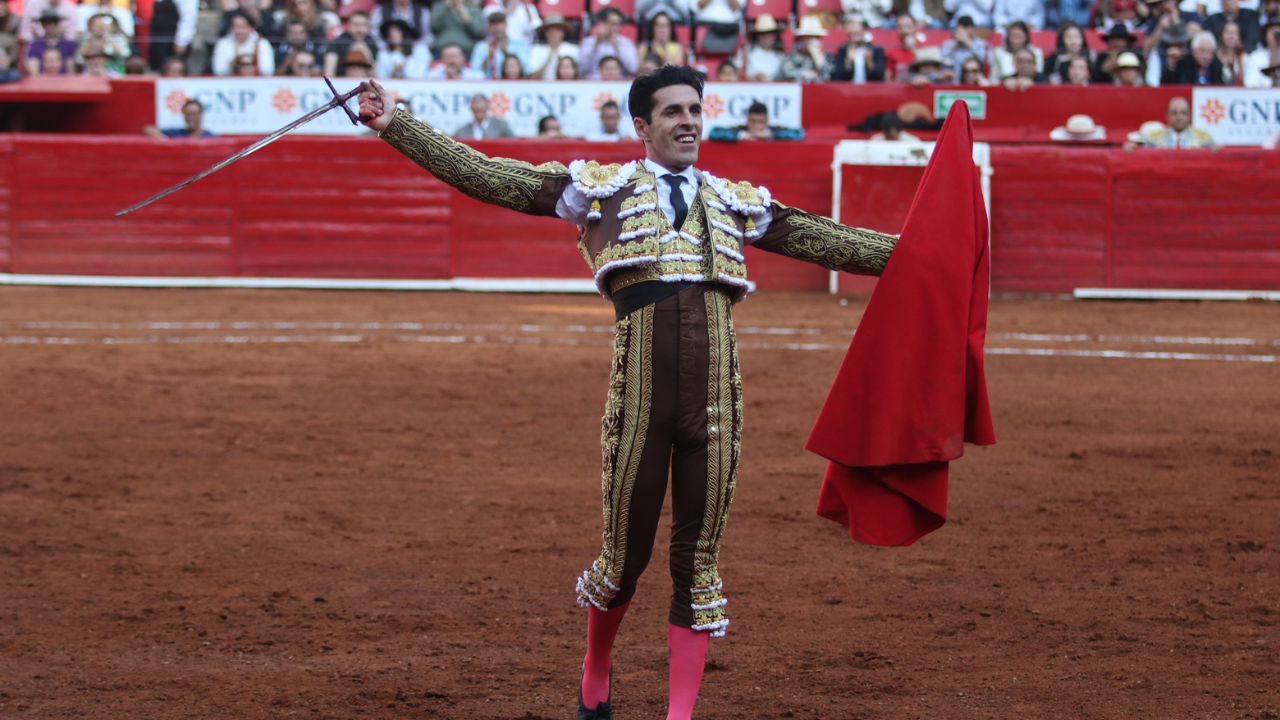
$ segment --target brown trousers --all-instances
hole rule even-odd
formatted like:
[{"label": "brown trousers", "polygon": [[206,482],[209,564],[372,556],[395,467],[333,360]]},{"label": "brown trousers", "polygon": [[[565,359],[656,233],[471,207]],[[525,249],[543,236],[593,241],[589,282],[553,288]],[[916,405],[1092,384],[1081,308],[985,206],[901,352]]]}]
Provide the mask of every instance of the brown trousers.
[{"label": "brown trousers", "polygon": [[605,609],[630,601],[638,579],[649,562],[670,476],[673,513],[670,560],[673,589],[670,623],[722,636],[728,623],[724,608],[726,601],[716,563],[732,497],[741,443],[742,411],[741,383],[728,294],[713,284],[699,284],[635,311],[617,323],[614,361],[602,430],[604,521],[602,553],[578,581],[578,603]]}]

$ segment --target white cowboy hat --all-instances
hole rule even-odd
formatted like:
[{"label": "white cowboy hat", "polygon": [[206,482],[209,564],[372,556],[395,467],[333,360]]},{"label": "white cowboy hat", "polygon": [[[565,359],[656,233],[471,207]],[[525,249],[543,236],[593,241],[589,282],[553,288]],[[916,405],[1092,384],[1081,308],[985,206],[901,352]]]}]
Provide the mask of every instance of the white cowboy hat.
[{"label": "white cowboy hat", "polygon": [[1050,134],[1051,139],[1057,141],[1086,141],[1106,139],[1106,128],[1097,125],[1089,115],[1078,114],[1070,117],[1064,126],[1057,127]]},{"label": "white cowboy hat", "polygon": [[821,19],[815,15],[805,15],[800,18],[800,22],[798,27],[794,33],[794,37],[825,37],[829,32],[823,27]]},{"label": "white cowboy hat", "polygon": [[751,32],[758,34],[760,33],[779,32],[779,27],[774,17],[771,14],[765,13],[757,17]]}]

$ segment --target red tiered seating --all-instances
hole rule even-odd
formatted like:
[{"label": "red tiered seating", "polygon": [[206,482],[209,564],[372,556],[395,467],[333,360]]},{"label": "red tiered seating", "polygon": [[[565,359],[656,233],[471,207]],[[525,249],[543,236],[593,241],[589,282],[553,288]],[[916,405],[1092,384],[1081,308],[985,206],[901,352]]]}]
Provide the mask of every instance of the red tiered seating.
[{"label": "red tiered seating", "polygon": [[636,0],[592,0],[591,9],[593,13],[597,13],[607,8],[613,8],[618,10],[624,14],[627,18],[634,18],[635,12]]},{"label": "red tiered seating", "polygon": [[745,7],[745,14],[749,22],[763,14],[771,14],[780,25],[790,24],[795,0],[746,0]]}]

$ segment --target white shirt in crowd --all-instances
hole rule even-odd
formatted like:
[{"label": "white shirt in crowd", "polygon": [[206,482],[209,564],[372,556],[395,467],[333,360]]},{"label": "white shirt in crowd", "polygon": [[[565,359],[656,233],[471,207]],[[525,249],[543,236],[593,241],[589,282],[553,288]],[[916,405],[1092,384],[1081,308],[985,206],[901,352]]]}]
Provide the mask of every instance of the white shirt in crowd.
[{"label": "white shirt in crowd", "polygon": [[546,80],[555,80],[560,58],[569,57],[578,63],[579,57],[579,47],[575,44],[563,42],[556,48],[553,58],[551,48],[545,44],[535,44],[531,46],[529,54],[530,63],[527,71],[531,73],[540,68],[546,63],[546,67],[539,77]]},{"label": "white shirt in crowd", "polygon": [[501,3],[495,3],[487,5],[482,9],[486,20],[493,12],[503,11],[507,20],[507,36],[531,44],[535,42],[536,30],[541,24],[541,18],[533,3],[520,0],[510,12],[506,11],[505,6]]},{"label": "white shirt in crowd", "polygon": [[228,76],[233,74],[235,58],[241,55],[256,55],[258,71],[261,76],[273,76],[275,69],[274,52],[269,42],[259,36],[255,31],[251,31],[244,43],[237,43],[235,37],[229,34],[219,39],[214,46],[212,61],[214,74],[220,76]]},{"label": "white shirt in crowd", "polygon": [[741,2],[738,10],[733,10],[728,0],[711,0],[707,5],[700,9],[698,7],[698,0],[689,0],[689,8],[696,21],[708,23],[738,23],[741,12]]}]

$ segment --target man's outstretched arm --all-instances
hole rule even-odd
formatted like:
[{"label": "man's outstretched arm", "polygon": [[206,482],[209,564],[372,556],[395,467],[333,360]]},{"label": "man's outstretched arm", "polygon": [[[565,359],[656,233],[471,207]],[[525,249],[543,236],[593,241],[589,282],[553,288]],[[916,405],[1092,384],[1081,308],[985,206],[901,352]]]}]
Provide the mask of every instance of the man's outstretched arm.
[{"label": "man's outstretched arm", "polygon": [[557,217],[556,205],[570,181],[569,171],[563,164],[553,162],[535,166],[529,163],[505,158],[491,158],[451,138],[425,123],[413,118],[406,112],[398,111],[390,95],[376,83],[371,83],[372,89],[360,94],[360,119],[389,144],[439,179],[477,200],[532,215]]},{"label": "man's outstretched arm", "polygon": [[771,206],[772,218],[760,239],[752,243],[756,248],[820,265],[827,268],[861,275],[880,276],[898,240],[898,236],[842,225],[828,218],[798,210],[774,201]]}]

